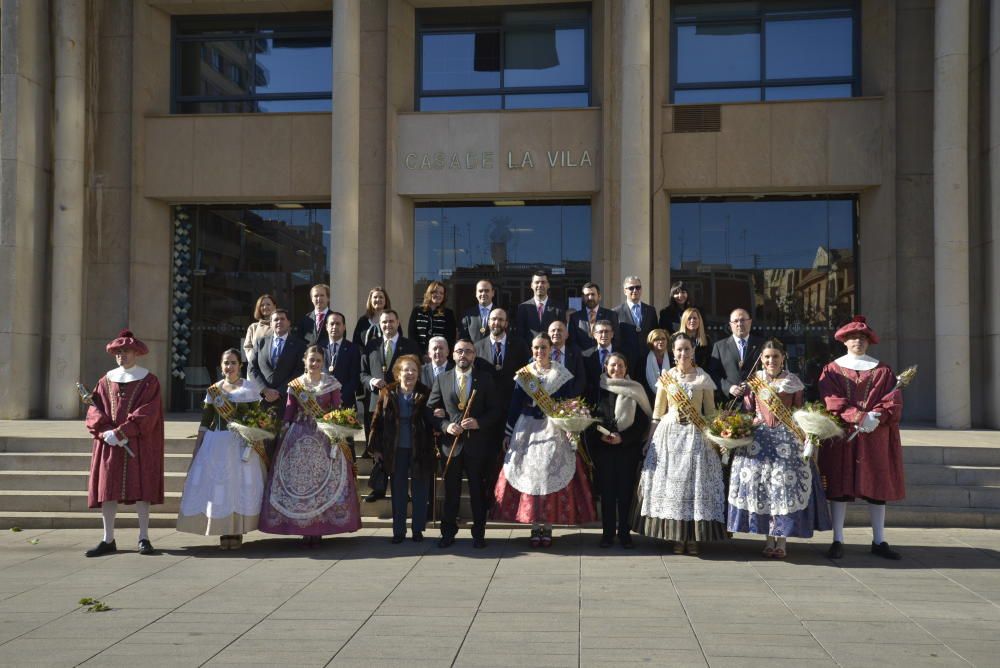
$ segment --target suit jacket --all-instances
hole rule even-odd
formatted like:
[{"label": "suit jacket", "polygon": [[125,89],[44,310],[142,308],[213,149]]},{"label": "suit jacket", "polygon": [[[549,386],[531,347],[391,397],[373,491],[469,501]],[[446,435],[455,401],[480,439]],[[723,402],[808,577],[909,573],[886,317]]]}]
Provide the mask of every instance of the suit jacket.
[{"label": "suit jacket", "polygon": [[414,354],[418,359],[422,359],[422,352],[416,343],[400,335],[397,340],[391,360],[384,360],[384,343],[381,339],[370,341],[362,358],[360,379],[367,397],[370,410],[374,411],[378,400],[378,393],[372,391],[370,383],[374,379],[382,379],[389,383],[395,382],[392,376],[392,367],[398,357],[405,354]]},{"label": "suit jacket", "polygon": [[[585,308],[574,312],[570,315],[568,328],[570,339],[580,351],[584,351],[597,345],[590,333],[590,326],[588,318],[589,313]],[[598,306],[596,321],[607,320],[611,322],[617,337],[618,321],[618,315],[613,310]]]},{"label": "suit jacket", "polygon": [[[433,362],[427,362],[422,365],[420,378],[420,382],[430,388],[434,386],[435,377],[433,373]],[[447,371],[455,367],[455,362],[450,358],[445,365]]]},{"label": "suit jacket", "polygon": [[[341,339],[333,375],[342,384],[341,395],[343,405],[353,407],[355,397],[360,385],[361,361],[361,347],[345,338]],[[331,362],[331,345],[328,344],[324,349],[325,359],[328,368]]]},{"label": "suit jacket", "polygon": [[565,356],[559,362],[569,371],[573,374],[573,380],[566,384],[570,386],[568,390],[570,397],[583,396],[587,389],[588,381],[585,371],[582,350],[571,344],[567,344],[564,349]]},{"label": "suit jacket", "polygon": [[[598,348],[596,345],[582,353],[586,377],[587,391],[586,397],[592,404],[596,402],[600,393],[600,380],[603,369],[600,362],[600,356],[598,353]],[[630,378],[636,379],[633,370],[631,360],[629,360],[629,367],[628,372]],[[611,352],[623,352],[612,341]]]},{"label": "suit jacket", "polygon": [[315,309],[301,319],[297,330],[299,337],[308,345],[317,345],[324,349],[328,345],[329,339],[325,324],[325,318],[330,314],[330,309],[326,308],[323,324],[317,331],[316,322],[316,313]]},{"label": "suit jacket", "polygon": [[745,381],[759,354],[764,342],[763,338],[751,334],[748,338],[748,343],[742,367],[739,362],[739,353],[736,343],[731,335],[718,341],[714,344],[709,362],[708,372],[715,382],[719,390],[725,395],[726,399],[732,398],[728,391],[730,386],[739,384]]},{"label": "suit jacket", "polygon": [[506,341],[506,349],[501,367],[497,369],[494,363],[494,349],[490,338],[486,337],[475,344],[477,359],[482,361],[483,365],[493,370],[495,384],[501,400],[505,407],[509,404],[514,388],[514,374],[530,360],[531,356],[530,349],[522,340],[508,333]]},{"label": "suit jacket", "polygon": [[562,305],[549,298],[546,302],[541,321],[539,319],[537,307],[533,298],[518,305],[515,318],[515,334],[530,346],[531,339],[540,332],[546,332],[549,325],[556,320],[566,321],[566,308]]},{"label": "suit jacket", "polygon": [[[468,338],[475,343],[484,338],[489,337],[488,323],[483,321],[480,312],[478,303],[464,312],[459,325],[459,336]],[[498,308],[495,302],[492,308]]]},{"label": "suit jacket", "polygon": [[645,355],[648,351],[647,339],[648,335],[658,324],[656,310],[649,304],[641,303],[640,309],[642,317],[641,322],[638,326],[633,317],[629,302],[625,302],[614,308],[619,324],[614,340],[619,349],[629,357],[629,370],[635,369],[640,361],[645,362]]},{"label": "suit jacket", "polygon": [[[476,397],[469,408],[468,417],[477,419],[480,429],[464,431],[458,440],[456,455],[460,453],[466,448],[481,455],[493,452],[496,448],[498,431],[507,408],[499,399],[491,373],[485,369],[478,369],[473,367],[471,373],[471,384],[467,391],[471,397],[472,390],[476,390]],[[444,431],[448,424],[460,422],[465,411],[458,406],[457,377],[453,369],[436,377],[427,405],[432,408],[443,407],[448,415],[444,418],[434,418],[435,426],[443,434],[441,438],[442,450],[445,456],[449,455],[455,438]]]},{"label": "suit jacket", "polygon": [[304,373],[303,358],[306,346],[301,340],[290,332],[286,336],[281,355],[272,366],[271,359],[271,354],[274,338],[273,332],[257,340],[255,344],[253,361],[248,373],[251,378],[267,388],[275,389],[282,395],[280,405],[283,410],[287,393],[287,386],[289,381]]}]

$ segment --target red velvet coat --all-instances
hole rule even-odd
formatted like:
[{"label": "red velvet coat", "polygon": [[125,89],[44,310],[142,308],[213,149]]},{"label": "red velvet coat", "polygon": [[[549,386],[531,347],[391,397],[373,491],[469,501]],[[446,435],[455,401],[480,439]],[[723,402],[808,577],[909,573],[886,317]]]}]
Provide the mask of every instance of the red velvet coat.
[{"label": "red velvet coat", "polygon": [[[141,380],[119,384],[103,376],[94,392],[94,401],[103,411],[94,406],[89,407],[86,419],[86,427],[94,437],[88,491],[88,506],[95,509],[107,500],[130,504],[140,500],[162,505],[164,498],[164,426],[159,382],[155,375],[150,373]],[[118,435],[128,438],[127,445],[136,456],[131,456],[121,447],[108,445],[100,437],[100,433],[116,428]]]},{"label": "red velvet coat", "polygon": [[[905,497],[905,486],[899,424],[902,414],[902,392],[892,390],[896,383],[895,375],[889,367],[882,362],[869,371],[856,371],[842,367],[834,362],[824,367],[819,380],[819,389],[828,410],[840,417],[847,425],[844,438],[826,443],[820,448],[818,462],[820,470],[827,482],[826,496],[835,500],[840,497],[861,497],[883,501],[899,500]],[[856,426],[868,411],[880,411],[879,426],[869,434],[861,433],[849,443],[846,439],[854,432]]]}]

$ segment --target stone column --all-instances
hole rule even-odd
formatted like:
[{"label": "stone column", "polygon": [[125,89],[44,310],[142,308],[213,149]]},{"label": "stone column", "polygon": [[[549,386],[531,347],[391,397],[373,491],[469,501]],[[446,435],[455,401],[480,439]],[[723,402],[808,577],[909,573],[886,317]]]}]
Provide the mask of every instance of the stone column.
[{"label": "stone column", "polygon": [[969,261],[968,123],[969,0],[937,0],[935,15],[934,128],[933,135],[934,207],[934,238],[936,401],[937,426],[944,428],[964,429],[971,427]]},{"label": "stone column", "polygon": [[343,296],[332,307],[344,313],[350,327],[358,317],[359,271],[359,254],[360,104],[360,47],[361,25],[359,0],[334,0],[332,40],[333,78],[332,86],[333,94],[332,129],[331,239],[330,270],[332,294]]},{"label": "stone column", "polygon": [[628,0],[619,5],[622,16],[620,108],[620,221],[621,279],[628,275],[638,275],[648,290],[652,291],[651,272],[652,239],[650,213],[650,148],[651,144],[650,123],[651,12],[649,0]]},{"label": "stone column", "polygon": [[54,122],[51,287],[50,347],[48,377],[48,417],[53,418],[76,418],[80,411],[80,403],[75,387],[80,371],[83,324],[83,249],[85,226],[86,57],[87,45],[86,0],[56,0],[53,5],[54,45],[54,103],[56,111]]},{"label": "stone column", "polygon": [[986,422],[984,426],[995,429],[1000,428],[1000,0],[991,0],[989,12],[990,21],[989,40],[989,153],[988,188],[991,195],[988,199],[990,207],[986,237],[993,242],[986,245],[987,251],[983,262],[987,284],[984,291],[986,295],[985,335],[986,365],[983,375],[986,383],[983,412]]}]

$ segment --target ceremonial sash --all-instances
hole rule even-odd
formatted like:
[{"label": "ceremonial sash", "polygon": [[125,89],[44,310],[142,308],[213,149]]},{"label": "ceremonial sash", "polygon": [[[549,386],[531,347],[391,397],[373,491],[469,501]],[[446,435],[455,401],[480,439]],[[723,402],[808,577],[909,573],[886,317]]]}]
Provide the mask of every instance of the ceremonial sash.
[{"label": "ceremonial sash", "polygon": [[[671,374],[664,374],[660,380],[667,392],[668,396],[678,408],[678,412],[682,417],[695,426],[698,430],[704,432],[707,428],[707,423],[704,418],[691,402],[685,390],[676,381]],[[667,379],[665,385],[663,379]]]},{"label": "ceremonial sash", "polygon": [[315,419],[318,420],[325,414],[324,411],[317,401],[317,395],[313,392],[305,388],[301,380],[297,378],[289,382],[288,387],[292,392],[302,409]]},{"label": "ceremonial sash", "polygon": [[765,404],[769,410],[803,445],[807,439],[807,435],[793,419],[792,413],[782,401],[779,395],[766,381],[755,374],[746,380],[757,400]]},{"label": "ceremonial sash", "polygon": [[[234,402],[230,401],[218,385],[213,384],[209,386],[207,393],[210,397],[211,403],[222,419],[226,420],[226,422],[234,422],[239,423],[238,409]],[[269,467],[269,459],[266,450],[262,441],[254,441],[250,442],[245,439],[244,440],[259,456],[265,467]]]},{"label": "ceremonial sash", "polygon": [[544,388],[540,379],[531,372],[528,366],[520,368],[516,373],[516,380],[521,389],[532,398],[537,406],[547,416],[551,417],[555,409],[555,401],[551,396]]}]

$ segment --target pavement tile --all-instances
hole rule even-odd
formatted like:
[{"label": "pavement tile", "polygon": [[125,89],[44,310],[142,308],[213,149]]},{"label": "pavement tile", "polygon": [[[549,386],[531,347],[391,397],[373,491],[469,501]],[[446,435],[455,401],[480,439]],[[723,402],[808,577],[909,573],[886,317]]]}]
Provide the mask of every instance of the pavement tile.
[{"label": "pavement tile", "polygon": [[894,622],[864,621],[803,621],[804,627],[822,643],[863,643],[868,642],[881,645],[888,644],[941,644],[939,640],[912,621]]},{"label": "pavement tile", "polygon": [[830,643],[823,645],[834,660],[844,666],[872,666],[876,661],[879,666],[898,666],[904,668],[913,668],[927,666],[963,666],[967,668],[969,664],[944,645],[915,644]]}]

